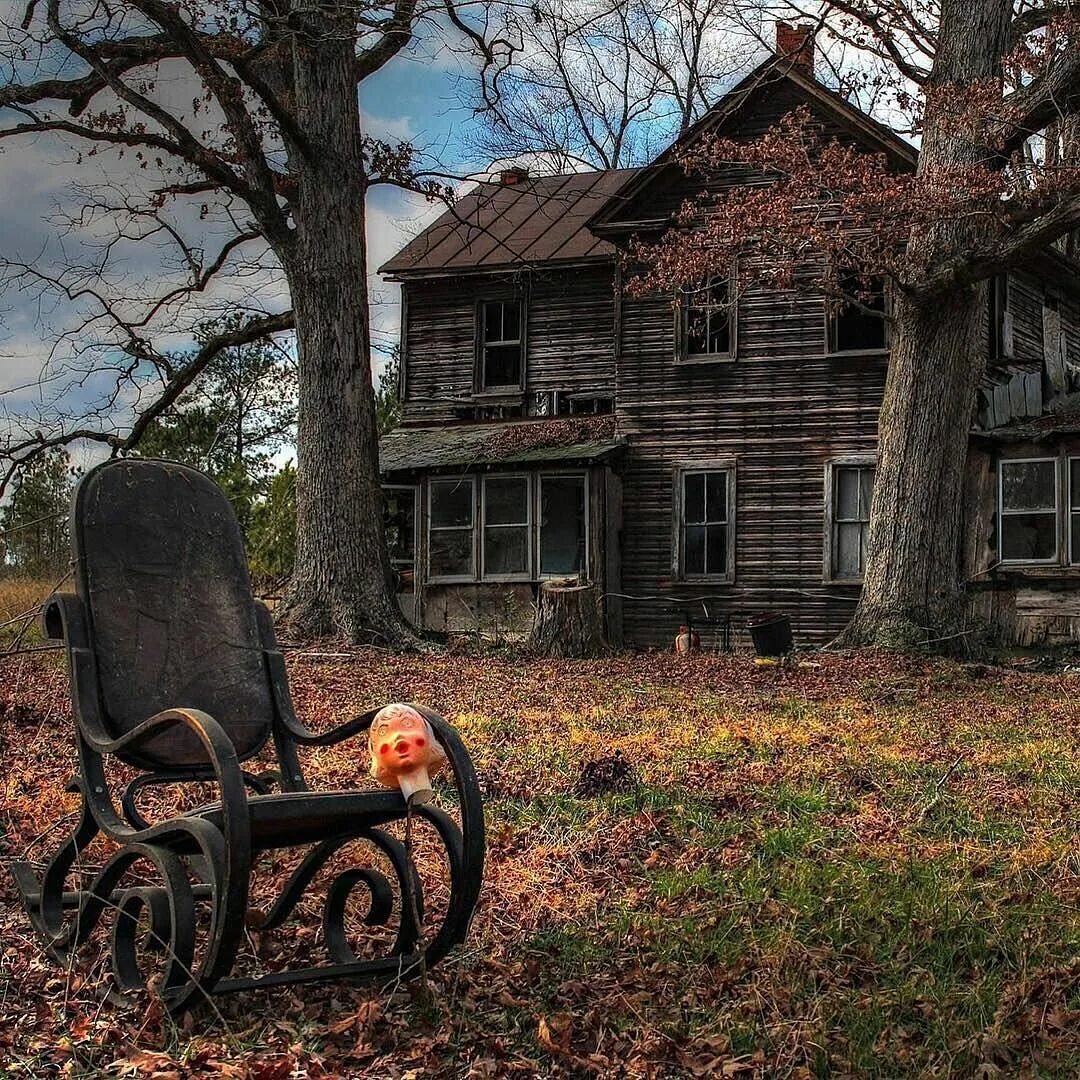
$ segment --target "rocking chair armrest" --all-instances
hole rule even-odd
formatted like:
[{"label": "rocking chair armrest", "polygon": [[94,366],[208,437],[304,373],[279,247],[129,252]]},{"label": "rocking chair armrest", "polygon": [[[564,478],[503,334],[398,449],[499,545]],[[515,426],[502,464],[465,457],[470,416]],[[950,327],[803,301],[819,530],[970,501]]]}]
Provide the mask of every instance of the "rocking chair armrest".
[{"label": "rocking chair armrest", "polygon": [[42,607],[40,615],[40,626],[44,637],[48,640],[64,641],[70,644],[80,644],[84,629],[84,610],[80,598],[72,593],[53,593],[47,598]]},{"label": "rocking chair armrest", "polygon": [[247,820],[247,800],[243,774],[234,744],[219,722],[206,712],[192,708],[171,708],[157,713],[117,738],[94,737],[101,734],[82,728],[83,736],[98,754],[110,755],[137,747],[147,740],[174,726],[185,726],[197,736],[205,751],[219,787],[226,832],[232,832]]}]

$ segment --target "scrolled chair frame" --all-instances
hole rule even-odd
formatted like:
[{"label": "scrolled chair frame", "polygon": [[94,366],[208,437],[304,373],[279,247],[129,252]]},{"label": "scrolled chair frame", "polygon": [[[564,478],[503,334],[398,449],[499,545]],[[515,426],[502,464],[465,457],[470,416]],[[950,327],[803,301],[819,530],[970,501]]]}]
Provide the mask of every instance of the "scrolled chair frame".
[{"label": "scrolled chair frame", "polygon": [[[76,594],[58,594],[47,600],[41,616],[45,634],[67,646],[79,771],[68,788],[81,797],[78,823],[39,876],[27,860],[10,866],[27,913],[51,958],[65,965],[107,913],[113,914],[111,957],[116,990],[125,995],[146,988],[138,961],[140,914],[148,920],[147,946],[167,953],[159,990],[169,1011],[178,1016],[213,995],[279,985],[331,980],[386,981],[412,978],[464,941],[481,889],[484,857],[484,808],[470,756],[452,725],[429,707],[412,705],[426,718],[447,755],[462,825],[432,803],[413,806],[411,813],[428,823],[443,846],[449,873],[449,896],[441,923],[423,943],[423,886],[411,851],[383,826],[406,818],[410,811],[399,790],[313,793],[305,780],[298,751],[302,747],[329,747],[366,734],[378,710],[374,708],[326,732],[313,732],[297,719],[269,610],[251,597],[245,567],[233,586],[250,611],[254,650],[258,652],[255,695],[266,694],[266,730],[242,740],[213,714],[229,711],[229,701],[212,686],[192,695],[216,703],[216,710],[166,702],[150,716],[119,731],[103,699],[102,648],[90,614],[102,604],[81,543],[87,489],[103,470],[124,468],[143,486],[192,485],[229,527],[237,528],[225,498],[204,475],[171,462],[107,462],[87,475],[74,499],[72,535],[76,559]],[[348,900],[360,886],[370,895],[366,924],[388,926],[395,910],[395,886],[374,866],[350,867],[333,877],[324,900],[323,930],[329,962],[249,977],[231,975],[249,914],[249,888],[254,857],[265,850],[313,844],[257,926],[266,932],[286,922],[319,872],[348,842],[365,840],[390,864],[396,885],[398,928],[387,955],[360,959],[348,943],[345,925]],[[148,785],[209,780],[217,785],[218,800],[204,807],[151,825],[138,810],[136,795]],[[78,858],[100,834],[119,846],[85,888],[65,888]],[[271,793],[269,780],[242,768],[272,736],[280,793]],[[112,757],[143,770],[113,800],[104,765]],[[124,873],[140,859],[156,868],[161,884],[124,886]],[[206,945],[196,959],[195,930],[200,904],[210,909]],[[178,731],[188,732],[182,754],[147,748]],[[175,765],[166,760],[170,754],[186,759]]]}]

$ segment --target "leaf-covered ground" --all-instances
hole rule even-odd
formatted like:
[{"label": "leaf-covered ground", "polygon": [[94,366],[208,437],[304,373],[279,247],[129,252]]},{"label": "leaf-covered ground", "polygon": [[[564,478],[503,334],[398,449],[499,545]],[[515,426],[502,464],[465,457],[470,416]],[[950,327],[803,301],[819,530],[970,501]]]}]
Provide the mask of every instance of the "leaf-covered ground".
[{"label": "leaf-covered ground", "polygon": [[[6,880],[0,883],[0,1057],[12,1075],[315,1077],[743,1076],[747,1077],[1080,1076],[1080,677],[910,661],[870,654],[812,656],[794,670],[757,667],[747,658],[634,656],[593,663],[536,663],[462,656],[398,658],[360,650],[346,657],[293,654],[290,663],[297,706],[307,721],[326,726],[371,705],[401,698],[425,701],[454,719],[476,759],[486,792],[489,846],[486,886],[467,950],[431,973],[430,994],[336,986],[273,991],[220,1000],[221,1016],[203,1011],[177,1029],[152,1002],[127,1011],[103,1001],[100,949],[67,972],[44,963]],[[7,661],[0,687],[3,859],[19,855],[73,803],[61,790],[72,766],[64,673],[54,657]],[[326,785],[364,779],[362,747],[319,751],[311,770]],[[266,963],[293,945],[317,953],[316,928],[277,932],[283,943],[249,942]],[[582,768],[617,751],[631,767],[633,783],[605,792],[617,769]],[[45,854],[56,833],[34,844],[31,858]]]}]

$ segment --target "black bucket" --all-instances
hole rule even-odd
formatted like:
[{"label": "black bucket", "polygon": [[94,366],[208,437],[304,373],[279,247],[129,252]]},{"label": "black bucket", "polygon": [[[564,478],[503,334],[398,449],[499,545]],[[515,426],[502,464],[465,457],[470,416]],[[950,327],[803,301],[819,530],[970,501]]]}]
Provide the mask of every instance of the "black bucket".
[{"label": "black bucket", "polygon": [[764,657],[779,657],[793,651],[793,640],[790,619],[786,614],[765,613],[748,619],[748,629],[757,655]]}]

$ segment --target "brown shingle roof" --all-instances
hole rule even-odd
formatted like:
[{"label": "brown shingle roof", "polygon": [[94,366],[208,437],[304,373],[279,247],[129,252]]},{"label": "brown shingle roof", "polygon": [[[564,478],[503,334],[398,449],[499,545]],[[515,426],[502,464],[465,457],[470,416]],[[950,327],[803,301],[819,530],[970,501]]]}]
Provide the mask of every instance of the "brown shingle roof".
[{"label": "brown shingle roof", "polygon": [[483,183],[462,197],[435,222],[380,268],[381,273],[393,275],[520,265],[535,262],[612,257],[615,248],[606,241],[596,238],[585,224],[638,170],[626,169],[587,172],[534,178],[511,185]]}]

